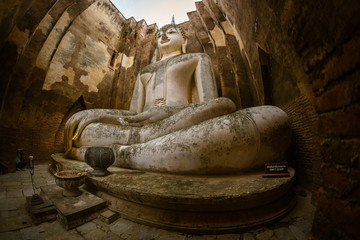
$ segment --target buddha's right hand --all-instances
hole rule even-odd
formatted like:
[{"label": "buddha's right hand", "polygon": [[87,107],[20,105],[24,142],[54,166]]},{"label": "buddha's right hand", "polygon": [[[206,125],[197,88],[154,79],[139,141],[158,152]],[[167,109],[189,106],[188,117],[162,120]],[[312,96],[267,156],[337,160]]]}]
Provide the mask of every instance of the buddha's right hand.
[{"label": "buddha's right hand", "polygon": [[91,123],[96,122],[106,123],[119,124],[118,119],[124,116],[130,116],[136,114],[133,112],[124,110],[108,109],[90,109],[88,110],[84,110],[76,113],[69,118],[65,125],[64,139],[65,149],[66,153],[71,150],[73,140],[77,140],[80,136],[84,128]]}]

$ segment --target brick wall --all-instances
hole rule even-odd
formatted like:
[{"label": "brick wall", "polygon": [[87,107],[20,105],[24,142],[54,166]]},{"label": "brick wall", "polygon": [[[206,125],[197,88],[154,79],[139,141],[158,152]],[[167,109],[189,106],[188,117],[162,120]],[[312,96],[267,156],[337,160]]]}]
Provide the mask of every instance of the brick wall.
[{"label": "brick wall", "polygon": [[300,177],[297,177],[297,183],[307,188],[313,192],[316,192],[320,185],[320,176],[319,172],[321,161],[321,154],[319,148],[319,139],[317,133],[317,125],[318,117],[309,99],[302,95],[299,98],[285,106],[283,106],[283,110],[287,113],[291,121],[292,133],[292,139],[289,151],[289,163],[297,170],[296,174]]},{"label": "brick wall", "polygon": [[313,191],[314,201],[317,208],[313,228],[313,239],[359,239],[360,205],[359,201],[360,173],[360,139],[359,73],[360,59],[360,19],[357,15],[360,11],[360,3],[355,0],[344,1],[328,0],[313,1],[295,0],[278,1],[268,0],[251,1],[241,0],[211,0],[219,6],[237,29],[243,41],[255,78],[260,75],[256,66],[258,59],[255,49],[259,47],[270,57],[269,69],[273,91],[265,90],[289,115],[292,123],[293,136],[290,154],[296,162],[292,163],[297,167],[297,182]]},{"label": "brick wall", "polygon": [[313,226],[313,234],[315,238],[322,239],[356,239],[360,234],[359,224],[360,220],[360,119],[360,106],[359,102],[360,96],[360,39],[356,33],[346,41],[335,47],[334,51],[325,58],[322,63],[313,72],[312,84],[315,96],[315,105],[319,116],[318,129],[320,140],[322,162],[321,173],[322,182],[317,194],[317,209]]}]

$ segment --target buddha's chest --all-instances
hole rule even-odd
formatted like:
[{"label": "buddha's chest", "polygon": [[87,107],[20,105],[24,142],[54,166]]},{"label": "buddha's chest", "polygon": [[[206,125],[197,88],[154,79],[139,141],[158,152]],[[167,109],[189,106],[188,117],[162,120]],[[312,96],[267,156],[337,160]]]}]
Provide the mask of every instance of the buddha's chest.
[{"label": "buddha's chest", "polygon": [[147,72],[142,75],[141,80],[144,87],[148,90],[155,91],[159,88],[181,88],[185,87],[190,84],[193,78],[196,67],[193,60],[175,61],[178,59],[171,59],[168,61],[163,61],[159,63],[153,68],[151,72]]}]

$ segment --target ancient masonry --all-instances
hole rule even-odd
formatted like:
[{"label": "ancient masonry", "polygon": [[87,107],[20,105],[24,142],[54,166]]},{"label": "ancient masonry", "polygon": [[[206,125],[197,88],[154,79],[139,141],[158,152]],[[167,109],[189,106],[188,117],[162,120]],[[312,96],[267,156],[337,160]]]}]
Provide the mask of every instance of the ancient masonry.
[{"label": "ancient masonry", "polygon": [[[278,106],[287,112],[292,122],[293,137],[290,152],[291,164],[297,172],[297,182],[314,193],[314,202],[317,206],[313,230],[314,237],[350,239],[360,234],[357,224],[360,220],[359,191],[360,108],[359,104],[360,22],[358,15],[360,5],[357,0],[351,0],[340,3],[336,1],[301,1],[289,0],[280,2],[264,0],[255,1],[241,0],[204,0],[196,3],[196,10],[188,13],[189,21],[182,24],[188,38],[187,52],[206,52],[212,59],[220,95],[232,99],[239,108],[268,104]],[[15,0],[0,2],[0,77],[0,147],[1,153],[0,162],[7,164],[11,171],[15,171],[14,161],[17,147],[23,148],[26,156],[33,155],[38,163],[48,163],[52,152],[62,152],[63,130],[65,122],[73,113],[86,108],[128,108],[137,71],[158,58],[152,38],[158,26],[133,19],[125,19],[109,0]]]}]

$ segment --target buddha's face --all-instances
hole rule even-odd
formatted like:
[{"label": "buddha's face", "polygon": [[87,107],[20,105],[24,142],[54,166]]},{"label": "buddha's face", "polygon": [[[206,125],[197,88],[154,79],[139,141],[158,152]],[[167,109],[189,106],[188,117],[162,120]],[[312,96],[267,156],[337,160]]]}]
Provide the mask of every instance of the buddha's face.
[{"label": "buddha's face", "polygon": [[178,30],[174,27],[169,27],[169,28],[159,32],[157,35],[157,42],[160,52],[165,53],[169,53],[177,51],[182,49],[182,45],[183,45],[185,41],[180,31]]}]

